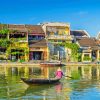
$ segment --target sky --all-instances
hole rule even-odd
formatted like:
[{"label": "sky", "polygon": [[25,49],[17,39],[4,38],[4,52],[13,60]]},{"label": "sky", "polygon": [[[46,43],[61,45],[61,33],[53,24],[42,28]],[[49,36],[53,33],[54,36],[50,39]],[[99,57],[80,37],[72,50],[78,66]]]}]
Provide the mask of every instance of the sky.
[{"label": "sky", "polygon": [[70,26],[71,30],[85,30],[89,33],[91,37],[97,36],[97,35],[100,30],[100,0],[0,0],[0,23],[11,24],[36,24],[46,22],[59,22],[70,23]]}]

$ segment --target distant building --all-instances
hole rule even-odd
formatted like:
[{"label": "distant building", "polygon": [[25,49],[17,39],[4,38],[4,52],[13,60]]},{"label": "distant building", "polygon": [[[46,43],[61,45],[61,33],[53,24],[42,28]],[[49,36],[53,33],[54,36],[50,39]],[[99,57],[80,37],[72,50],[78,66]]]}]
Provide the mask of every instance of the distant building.
[{"label": "distant building", "polygon": [[[33,61],[40,60],[38,61],[56,60],[60,60],[71,61],[71,55],[72,57],[71,48],[64,47],[63,44],[66,43],[77,43],[79,46],[79,53],[81,54],[81,58],[82,62],[86,60],[91,61],[96,61],[100,60],[100,33],[98,33],[97,38],[91,38],[89,34],[84,30],[70,30],[70,24],[66,23],[62,23],[56,22],[53,23],[49,22],[47,23],[43,23],[39,25],[25,25],[7,24],[0,24],[0,59],[8,60],[13,61]],[[73,59],[72,60],[73,62]]]},{"label": "distant building", "polygon": [[86,32],[88,31],[82,30],[71,30],[70,33],[71,36],[73,36],[74,40],[73,42],[75,42],[80,39],[86,37],[90,37],[90,35]]},{"label": "distant building", "polygon": [[56,60],[66,59],[66,50],[64,46],[60,46],[59,43],[70,42],[71,42],[73,38],[71,37],[70,32],[70,25],[67,23],[60,23],[56,22],[52,23],[47,22],[49,23],[44,23],[43,22],[42,27],[46,35],[46,38],[48,42],[49,51],[50,55],[50,59],[58,59]]},{"label": "distant building", "polygon": [[8,48],[8,50],[7,48],[8,52],[12,53],[9,55],[11,60],[23,60],[28,61],[29,59],[28,50],[29,52],[28,43],[28,32],[26,28],[25,29],[25,25],[21,25],[11,24],[6,25],[9,26],[6,28],[10,30],[9,35],[9,40],[12,41],[12,42]]},{"label": "distant building", "polygon": [[[45,34],[41,26],[39,25],[24,25],[8,24],[1,24],[0,27],[1,32],[0,35],[0,42],[2,42],[2,44],[0,46],[0,55],[1,59],[8,59],[12,61],[20,61],[24,60],[22,61],[37,60],[48,60],[48,50],[47,41],[45,39]],[[7,43],[9,42],[9,46],[6,45],[8,45]],[[8,33],[5,33],[3,32],[7,32]],[[4,41],[4,45],[3,43]],[[7,31],[8,29],[8,32]]]},{"label": "distant building", "polygon": [[83,38],[79,39],[77,43],[78,43],[80,47],[80,51],[82,54],[82,62],[86,61],[86,60],[91,62],[92,61],[98,61],[100,58],[100,46],[99,45],[100,41],[96,40],[98,39],[92,38]]},{"label": "distant building", "polygon": [[96,37],[96,39],[100,40],[100,32],[99,32]]},{"label": "distant building", "polygon": [[26,29],[27,27],[28,33],[28,37],[29,51],[29,60],[48,60],[48,54],[49,56],[48,52],[48,49],[47,42],[45,38],[45,34],[41,26],[39,25],[25,25]]}]

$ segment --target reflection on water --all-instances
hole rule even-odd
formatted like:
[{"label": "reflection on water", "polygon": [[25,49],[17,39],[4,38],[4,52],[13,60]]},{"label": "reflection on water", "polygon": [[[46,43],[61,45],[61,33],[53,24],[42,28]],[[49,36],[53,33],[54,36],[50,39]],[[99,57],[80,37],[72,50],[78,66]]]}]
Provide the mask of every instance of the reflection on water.
[{"label": "reflection on water", "polygon": [[13,99],[22,100],[60,100],[95,100],[99,100],[100,96],[100,80],[99,82],[100,76],[100,67],[98,66],[65,66],[61,67],[64,72],[67,75],[65,76],[70,76],[74,78],[72,79],[67,77],[63,77],[60,82],[56,84],[46,85],[33,85],[29,86],[20,80],[21,77],[25,77],[30,78],[30,77],[37,78],[50,78],[55,76],[54,73],[57,69],[57,67],[28,67],[9,67],[3,66],[5,67],[0,67],[0,100],[15,100]]}]

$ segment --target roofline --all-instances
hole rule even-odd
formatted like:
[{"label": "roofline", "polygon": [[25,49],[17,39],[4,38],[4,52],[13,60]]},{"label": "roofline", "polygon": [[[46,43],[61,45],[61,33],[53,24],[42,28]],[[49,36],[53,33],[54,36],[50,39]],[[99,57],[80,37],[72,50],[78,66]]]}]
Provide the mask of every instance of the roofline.
[{"label": "roofline", "polygon": [[85,30],[69,30],[72,31],[83,31],[90,37],[89,33]]},{"label": "roofline", "polygon": [[97,40],[100,33],[100,30],[97,34],[96,38]]},{"label": "roofline", "polygon": [[[62,26],[64,25],[64,26],[69,26],[70,27],[70,23],[68,23],[66,22],[66,23],[63,22],[43,22],[43,23],[40,23],[40,25],[44,26],[42,25],[53,26],[53,25],[49,25],[49,24],[63,24],[63,25],[61,25]],[[55,27],[56,25],[54,25]],[[65,25],[64,24],[65,24]],[[60,25],[59,25],[60,26]]]},{"label": "roofline", "polygon": [[85,30],[83,30],[86,34],[90,37],[89,33]]}]

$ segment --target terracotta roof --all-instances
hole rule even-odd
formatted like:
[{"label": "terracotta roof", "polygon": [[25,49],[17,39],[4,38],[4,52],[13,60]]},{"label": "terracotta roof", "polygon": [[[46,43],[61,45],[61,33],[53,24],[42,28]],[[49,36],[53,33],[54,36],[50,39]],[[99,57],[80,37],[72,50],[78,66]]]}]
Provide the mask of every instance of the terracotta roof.
[{"label": "terracotta roof", "polygon": [[0,30],[6,28],[7,28],[7,24],[0,24]]},{"label": "terracotta roof", "polygon": [[41,25],[24,25],[10,24],[0,24],[0,29],[1,29],[6,26],[6,28],[10,29],[9,30],[21,32],[29,32],[29,34],[36,34],[41,35],[45,35],[44,31],[43,30]]},{"label": "terracotta roof", "polygon": [[100,40],[96,40],[97,45],[100,45]]},{"label": "terracotta roof", "polygon": [[70,34],[76,36],[83,37],[84,36],[88,36],[86,31],[82,30],[76,30],[74,31],[70,31]]},{"label": "terracotta roof", "polygon": [[20,32],[27,32],[27,28],[26,30],[25,25],[20,25],[12,24],[8,24],[8,29],[12,30],[16,30]]},{"label": "terracotta roof", "polygon": [[81,47],[85,47],[98,48],[97,40],[93,38],[83,38],[79,40],[78,41],[78,42]]},{"label": "terracotta roof", "polygon": [[26,28],[29,32],[29,34],[38,34],[36,33],[40,34],[38,33],[42,34],[45,34],[41,26],[42,25],[25,25]]},{"label": "terracotta roof", "polygon": [[2,24],[0,24],[0,31],[2,28]]},{"label": "terracotta roof", "polygon": [[29,47],[47,47],[47,43],[45,39],[41,39],[43,40],[38,40],[33,42],[29,42]]}]

